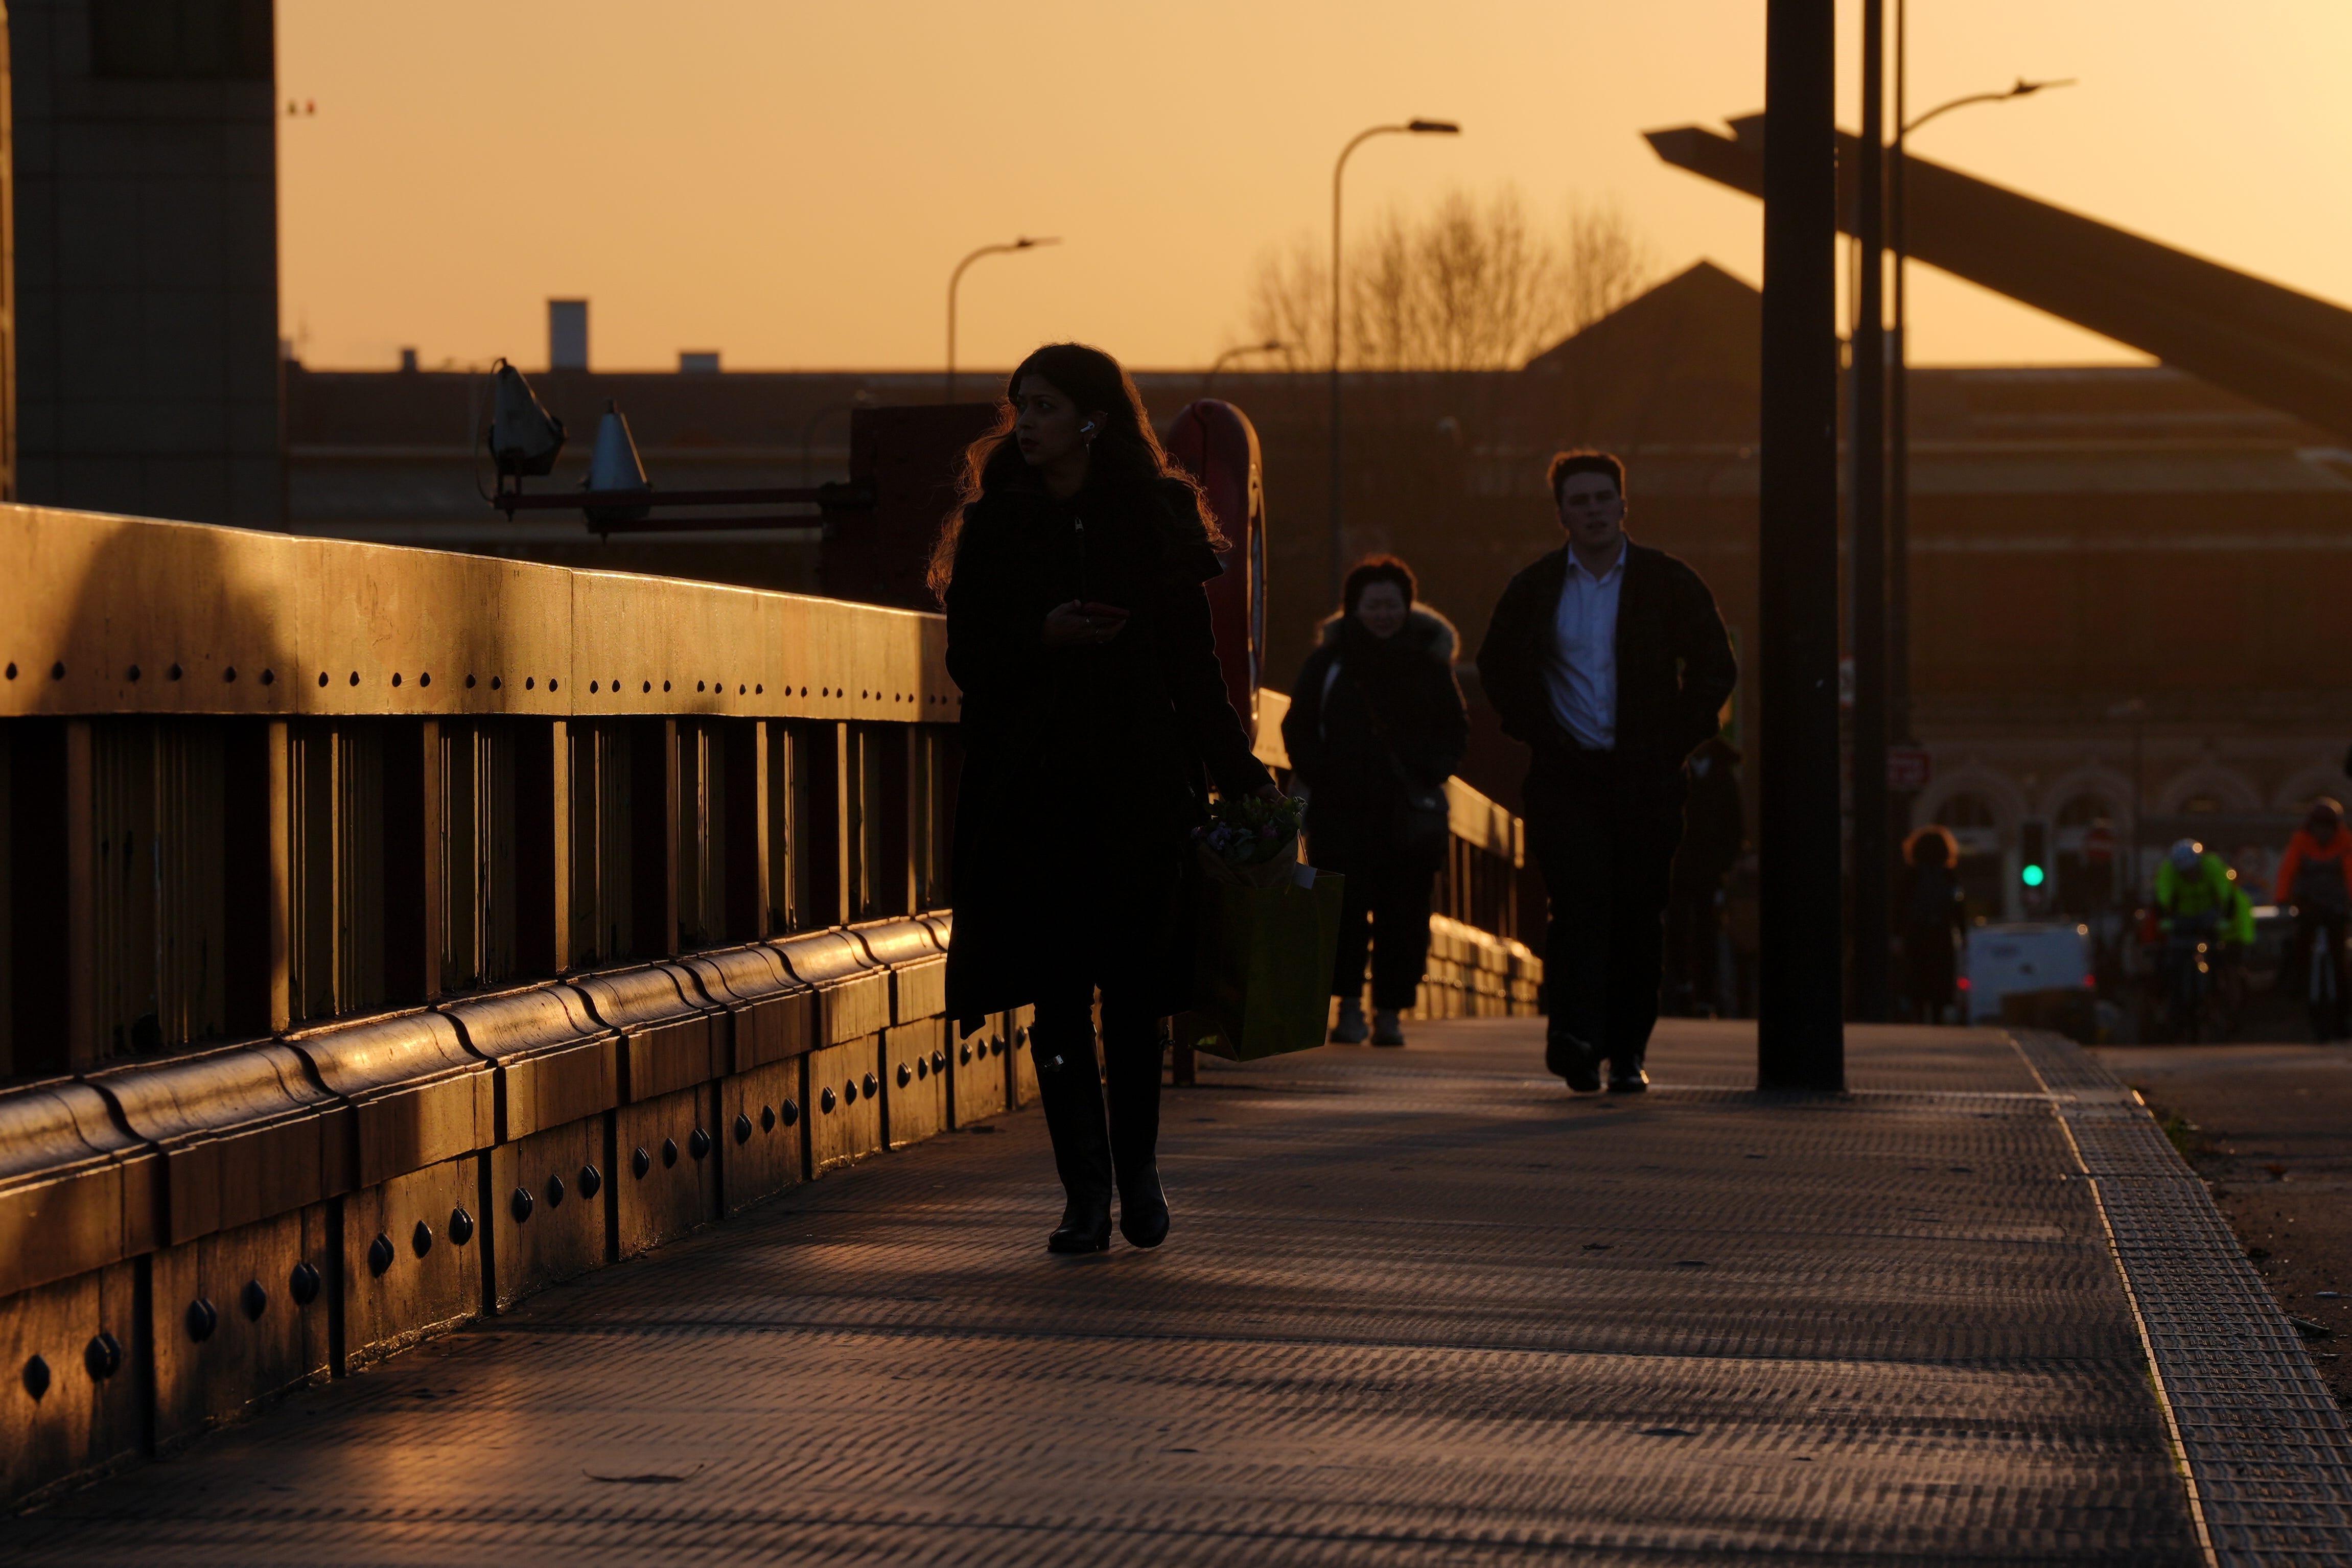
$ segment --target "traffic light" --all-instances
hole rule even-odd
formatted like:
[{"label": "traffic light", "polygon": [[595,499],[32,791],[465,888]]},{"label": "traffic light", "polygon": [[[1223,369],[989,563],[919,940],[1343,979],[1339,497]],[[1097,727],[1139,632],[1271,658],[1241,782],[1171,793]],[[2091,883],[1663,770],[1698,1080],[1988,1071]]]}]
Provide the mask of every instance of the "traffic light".
[{"label": "traffic light", "polygon": [[2027,889],[2038,889],[2043,886],[2048,877],[2046,855],[2046,826],[2038,821],[2022,823],[2021,830],[2021,881]]}]

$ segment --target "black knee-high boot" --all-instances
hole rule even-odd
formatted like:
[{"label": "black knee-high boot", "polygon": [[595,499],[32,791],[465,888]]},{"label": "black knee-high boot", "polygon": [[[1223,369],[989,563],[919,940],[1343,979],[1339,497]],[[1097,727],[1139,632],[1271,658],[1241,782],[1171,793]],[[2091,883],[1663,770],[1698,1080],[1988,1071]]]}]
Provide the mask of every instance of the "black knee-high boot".
[{"label": "black knee-high boot", "polygon": [[1105,1072],[1109,1111],[1109,1138],[1119,1198],[1119,1230],[1130,1244],[1146,1249],[1160,1245],[1169,1231],[1170,1215],[1156,1167],[1156,1145],[1160,1118],[1161,1027],[1158,1019],[1116,1020],[1106,1009]]},{"label": "black knee-high boot", "polygon": [[1059,1253],[1094,1252],[1108,1247],[1113,1169],[1090,1023],[1066,1037],[1043,1023],[1032,1025],[1030,1047],[1059,1176],[1066,1191],[1066,1209],[1060,1224],[1049,1238],[1049,1250]]}]

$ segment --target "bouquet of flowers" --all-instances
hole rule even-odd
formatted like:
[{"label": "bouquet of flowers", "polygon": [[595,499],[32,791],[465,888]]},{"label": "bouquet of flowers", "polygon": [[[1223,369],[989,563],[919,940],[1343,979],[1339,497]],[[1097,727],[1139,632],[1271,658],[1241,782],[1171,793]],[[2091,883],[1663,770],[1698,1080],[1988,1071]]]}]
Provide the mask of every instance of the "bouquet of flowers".
[{"label": "bouquet of flowers", "polygon": [[1303,801],[1286,797],[1270,802],[1252,796],[1220,797],[1213,808],[1211,822],[1193,831],[1196,850],[1208,874],[1219,881],[1265,887],[1295,882]]}]

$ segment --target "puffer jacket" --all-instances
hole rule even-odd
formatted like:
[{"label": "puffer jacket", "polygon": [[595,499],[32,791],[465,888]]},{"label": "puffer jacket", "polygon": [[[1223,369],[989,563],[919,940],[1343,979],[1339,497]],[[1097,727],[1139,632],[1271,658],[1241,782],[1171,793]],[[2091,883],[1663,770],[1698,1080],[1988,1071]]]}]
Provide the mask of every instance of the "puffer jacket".
[{"label": "puffer jacket", "polygon": [[1342,839],[1372,846],[1391,841],[1403,832],[1409,789],[1442,786],[1467,749],[1467,711],[1453,670],[1460,637],[1449,619],[1425,604],[1415,603],[1402,628],[1390,639],[1376,638],[1342,613],[1323,622],[1318,645],[1302,664],[1282,727],[1293,773],[1310,787],[1309,827],[1322,845]]}]

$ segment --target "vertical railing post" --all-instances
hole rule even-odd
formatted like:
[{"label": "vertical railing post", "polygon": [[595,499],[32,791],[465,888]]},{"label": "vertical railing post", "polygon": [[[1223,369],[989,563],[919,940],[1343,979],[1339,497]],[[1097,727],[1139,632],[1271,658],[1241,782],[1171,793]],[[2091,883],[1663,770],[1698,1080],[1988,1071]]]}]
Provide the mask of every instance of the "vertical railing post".
[{"label": "vertical railing post", "polygon": [[62,825],[65,841],[64,971],[58,978],[65,995],[65,1063],[77,1068],[96,1063],[100,1054],[97,1020],[97,904],[92,725],[87,719],[75,718],[64,722]]},{"label": "vertical railing post", "polygon": [[441,991],[444,851],[440,821],[442,802],[439,724],[436,720],[410,721],[386,720],[383,751],[384,983],[387,999],[402,1004],[433,1000]]},{"label": "vertical railing post", "polygon": [[291,879],[288,724],[282,720],[235,723],[226,743],[224,763],[224,974],[226,1026],[235,1034],[277,1033],[290,1023],[289,949]]},{"label": "vertical railing post", "polygon": [[726,938],[730,941],[756,940],[771,935],[769,725],[763,720],[735,726],[728,734],[725,757]]},{"label": "vertical railing post", "polygon": [[848,924],[858,918],[857,898],[862,890],[864,868],[856,863],[861,844],[861,807],[862,781],[853,750],[857,737],[850,725],[845,722],[833,725],[833,795],[831,820],[835,852],[831,868],[819,867],[831,877],[835,924]]},{"label": "vertical railing post", "polygon": [[575,960],[572,928],[572,887],[575,838],[572,830],[572,737],[567,722],[558,719],[543,725],[522,720],[516,727],[515,796],[516,800],[517,963],[524,975],[553,975],[572,968]]},{"label": "vertical railing post", "polygon": [[677,751],[679,727],[674,718],[636,722],[630,727],[632,813],[630,827],[633,943],[636,957],[664,957],[677,953],[678,904],[677,827],[680,816],[680,782]]}]

